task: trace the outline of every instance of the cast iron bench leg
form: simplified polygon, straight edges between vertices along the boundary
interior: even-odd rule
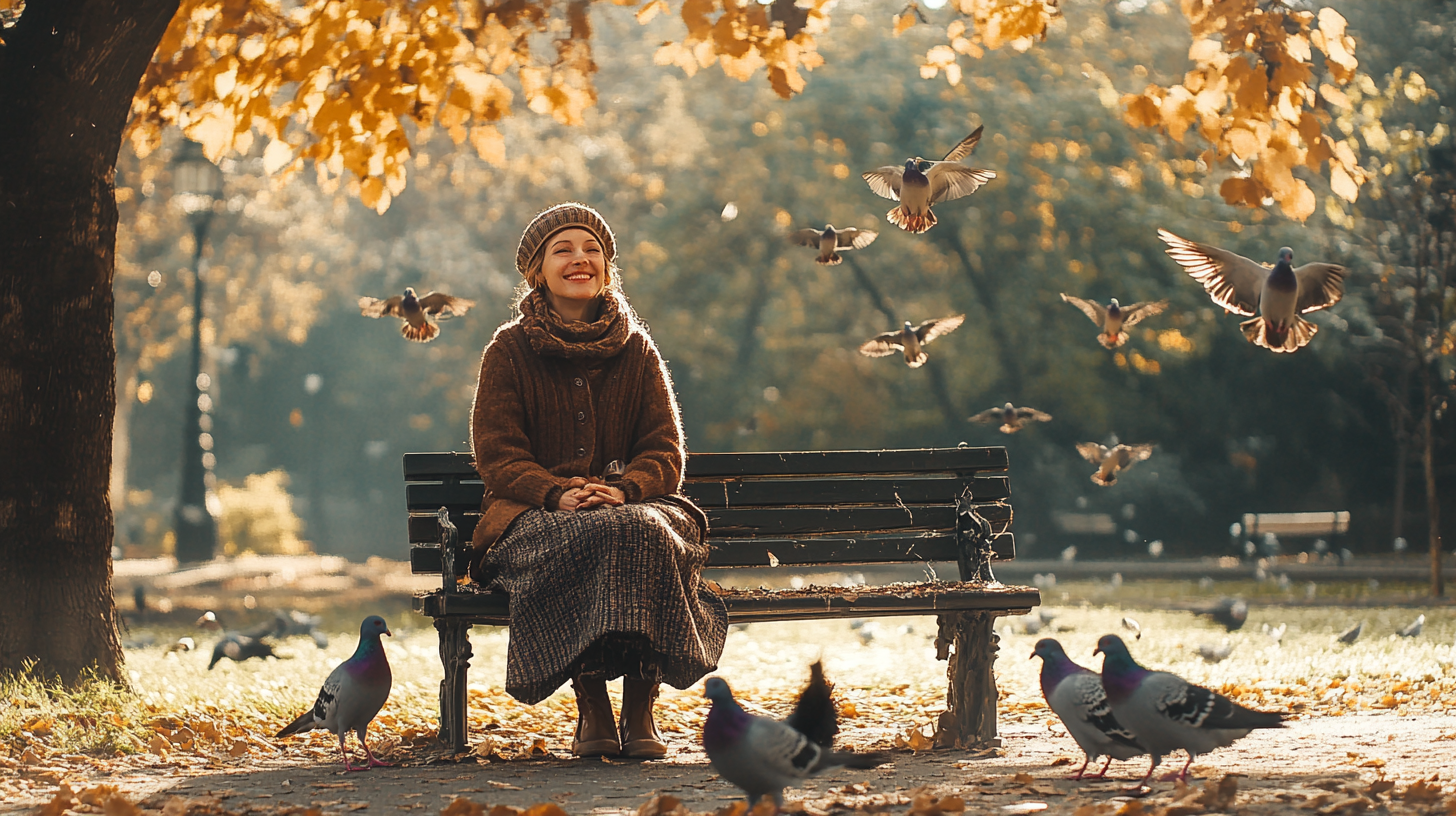
[[[997,693],[994,674],[994,664],[999,641],[993,626],[995,614],[987,612],[958,612],[938,615],[939,628],[936,640],[937,659],[948,660],[947,711],[940,716],[936,747],[980,748],[1000,746],[997,736]]]
[[[439,648],[445,675],[440,685],[439,741],[456,752],[465,750],[467,739],[467,676],[472,650],[468,637],[470,628],[470,623],[444,618],[436,618],[434,623],[439,635]]]

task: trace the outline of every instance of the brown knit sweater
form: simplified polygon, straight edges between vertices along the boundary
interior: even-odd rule
[[[626,466],[619,480],[609,481],[621,489],[631,503],[677,494],[681,487],[685,451],[679,414],[669,374],[653,341],[619,293],[609,292],[603,299],[598,319],[591,323],[564,323],[536,290],[521,303],[522,316],[501,326],[485,349],[472,415],[472,441],[476,465],[486,489],[472,544],[479,553],[490,547],[521,512],[534,507],[554,508],[570,477],[602,478],[607,465],[617,459]]]

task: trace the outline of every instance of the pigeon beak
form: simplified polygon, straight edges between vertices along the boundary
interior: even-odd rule
[[[1093,656],[1098,656],[1096,655],[1102,654],[1100,647],[1094,647]]]
[[[387,628],[384,630],[384,634],[392,637],[392,631]]]

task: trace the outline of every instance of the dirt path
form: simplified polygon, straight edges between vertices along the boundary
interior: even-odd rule
[[[269,813],[292,807],[316,808],[326,815],[359,811],[366,815],[436,813],[459,796],[487,805],[523,806],[554,801],[570,814],[632,814],[654,794],[672,794],[693,811],[717,811],[739,795],[715,776],[702,754],[682,746],[668,761],[644,762],[561,759],[481,763],[476,760],[426,763],[347,774],[336,764],[250,763],[236,769],[180,778],[145,773],[71,781],[72,785],[108,782],[148,809],[161,807],[173,796],[213,806],[212,813]],[[1446,749],[1456,718],[1445,716],[1402,717],[1387,713],[1304,719],[1285,729],[1258,733],[1194,765],[1201,780],[1216,780],[1227,773],[1241,774],[1238,812],[1292,812],[1320,794],[1337,804],[1351,793],[1325,790],[1344,782],[1354,790],[1382,777],[1398,781],[1397,793],[1418,778],[1456,778],[1456,753]],[[814,781],[813,787],[789,792],[810,814],[856,805],[874,811],[907,812],[914,791],[963,796],[969,812],[1036,812],[1033,803],[1046,803],[1048,813],[1068,813],[1083,805],[1103,803],[1122,795],[1126,780],[1145,770],[1143,759],[1119,764],[1113,769],[1121,782],[1075,782],[1064,779],[1075,765],[1052,766],[1054,761],[1071,759],[1076,749],[1069,738],[1040,725],[1010,725],[1004,730],[1004,756],[973,758],[964,752],[896,753],[891,765],[869,772],[840,772]],[[1170,802],[1173,785],[1164,781],[1143,801],[1146,808]],[[0,804],[0,814],[28,812],[35,802]],[[1402,801],[1385,804],[1392,813],[1406,807]]]

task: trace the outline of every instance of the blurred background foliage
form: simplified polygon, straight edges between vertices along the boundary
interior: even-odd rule
[[[1175,138],[1131,98],[1186,81],[1193,36],[1179,8],[1158,0],[1064,0],[1044,39],[1001,50],[936,52],[968,11],[850,1],[812,7],[835,21],[814,40],[822,62],[788,100],[774,82],[736,82],[734,71],[691,71],[664,42],[692,50],[679,18],[600,6],[571,25],[590,24],[591,52],[558,53],[560,64],[591,60],[591,101],[563,91],[572,115],[528,100],[577,80],[504,76],[491,80],[525,95],[530,111],[490,121],[495,135],[413,130],[408,149],[391,153],[384,176],[407,178],[370,199],[357,176],[292,173],[270,139],[234,140],[222,159],[228,194],[202,273],[210,285],[203,330],[223,516],[263,493],[280,505],[278,535],[352,557],[406,555],[400,455],[406,451],[464,449],[480,351],[510,311],[518,233],[536,211],[567,198],[597,206],[616,230],[626,291],[670,362],[692,451],[1007,445],[1020,555],[1051,558],[1072,543],[1085,555],[1141,556],[1156,539],[1170,556],[1230,553],[1229,524],[1248,511],[1351,510],[1351,549],[1387,552],[1395,534],[1422,541],[1426,515],[1415,470],[1402,518],[1394,518],[1398,462],[1416,468],[1412,371],[1434,373],[1436,409],[1451,395],[1456,289],[1437,291],[1435,319],[1416,326],[1399,237],[1417,215],[1392,203],[1433,173],[1449,175],[1449,100],[1456,98],[1456,7],[1438,0],[1335,0],[1361,55],[1324,130],[1358,156],[1358,197],[1307,167],[1294,170],[1318,204],[1302,223],[1275,196],[1233,207],[1219,191],[1245,160],[1204,154],[1211,142]],[[117,542],[129,556],[163,550],[178,479],[184,402],[193,395],[182,353],[190,331],[191,231],[168,201],[177,132],[156,127],[123,149],[116,174],[121,216],[117,271]],[[1321,334],[1301,353],[1278,356],[1253,346],[1162,251],[1156,227],[1267,261],[1289,244],[1298,262],[1322,259],[1350,266],[1343,303],[1314,317]],[[982,122],[987,135],[968,162],[1000,174],[973,197],[937,207],[941,225],[919,237],[892,228],[859,173],[915,155],[938,156]],[[393,295],[407,286],[475,298],[481,305],[426,346],[403,342],[392,323],[360,317],[356,297]],[[918,370],[853,351],[865,339],[898,323],[965,312],[966,325],[929,347],[930,363]],[[1059,292],[1105,301],[1170,298],[1170,311],[1141,323],[1121,350],[1101,349],[1094,328]],[[1154,457],[1102,490],[1072,446],[1111,439],[1159,443]],[[880,230],[878,242],[823,268],[784,234],[823,223]],[[1456,419],[1434,409],[1433,436],[1449,541],[1456,513]],[[1050,412],[1056,419],[1009,437],[965,417],[1008,400]],[[1107,513],[1117,532],[1098,536],[1067,532],[1061,513]]]

